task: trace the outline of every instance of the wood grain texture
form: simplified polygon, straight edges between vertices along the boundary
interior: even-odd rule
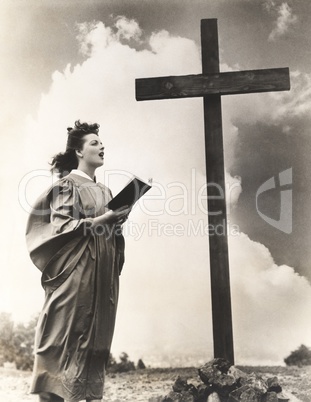
[[[136,79],[136,100],[141,101],[146,100],[169,99],[177,98],[200,97],[210,95],[231,95],[262,92],[281,91],[290,90],[289,68],[278,68],[273,69],[252,70],[231,72],[202,74],[194,75],[147,78]]]
[[[214,358],[224,358],[234,364],[234,354],[230,283],[227,226],[226,198],[224,162],[224,153],[222,127],[222,110],[220,93],[203,96],[204,116],[205,156],[208,203],[208,218],[209,226],[212,230],[209,236],[209,250],[212,306],[213,338]],[[219,55],[217,19],[201,20],[201,37],[202,69],[203,75],[212,74],[214,78],[219,76]]]

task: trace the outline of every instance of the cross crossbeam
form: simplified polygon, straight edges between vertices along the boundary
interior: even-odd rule
[[[209,240],[212,309],[214,352],[214,357],[222,357],[234,364],[234,356],[231,303],[227,229],[223,141],[222,130],[221,99],[222,95],[290,90],[289,68],[227,72],[219,73],[219,55],[217,19],[203,19],[201,23],[202,74],[194,75],[147,78],[136,79],[136,97],[137,101],[194,97],[203,97],[203,101],[205,136],[205,147],[208,202],[208,215],[209,225],[215,228],[220,227],[226,229],[221,231],[214,231]],[[221,197],[219,191],[214,191],[221,188]]]
[[[227,72],[202,75],[173,76],[150,78],[142,78],[136,80],[136,100],[141,101],[146,100],[169,99],[177,98],[200,97],[208,95],[233,95],[247,93],[252,93],[290,90],[289,73],[289,68],[279,68],[277,69],[269,69]]]

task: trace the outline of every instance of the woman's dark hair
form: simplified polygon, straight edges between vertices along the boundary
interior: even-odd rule
[[[99,124],[95,123],[94,124],[82,123],[77,119],[73,128],[68,126],[67,131],[68,136],[67,139],[66,152],[61,152],[53,156],[51,163],[52,168],[51,169],[52,173],[57,173],[61,177],[63,177],[69,173],[72,169],[76,169],[78,166],[78,160],[75,151],[83,149],[84,139],[85,135],[93,133],[98,136]]]

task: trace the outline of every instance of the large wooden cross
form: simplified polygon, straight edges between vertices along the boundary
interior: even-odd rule
[[[211,286],[214,353],[214,357],[222,357],[234,364],[234,357],[229,268],[225,189],[223,145],[221,107],[221,95],[252,93],[259,92],[282,91],[290,89],[289,68],[227,72],[219,73],[219,56],[217,19],[203,19],[201,23],[201,46],[203,74],[182,76],[172,76],[152,78],[142,78],[136,80],[136,97],[137,101],[193,97],[203,97],[204,107],[205,145],[208,200],[208,221],[212,228],[224,227],[225,231],[215,231],[209,237]],[[221,187],[222,194],[218,191]]]

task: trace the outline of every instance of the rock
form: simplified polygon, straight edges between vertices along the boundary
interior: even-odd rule
[[[221,359],[214,359],[214,360],[208,363],[199,369],[199,375],[202,381],[207,385],[212,385],[215,390],[222,396],[227,396],[233,390],[237,388],[237,384],[234,377],[223,372],[218,369],[219,366],[218,361]],[[222,364],[221,369],[229,368],[229,362],[228,365]],[[217,360],[217,365],[215,364],[215,360]]]
[[[205,365],[199,369],[199,375],[204,384],[209,385],[211,384],[210,379],[214,377],[216,375],[220,375],[221,373],[218,369],[210,365],[206,365],[208,364]]]
[[[182,378],[181,376],[178,376],[173,385],[173,390],[176,392],[188,391],[189,385],[187,384],[187,380]]]
[[[192,384],[190,384],[192,383],[188,384],[188,390],[195,398],[195,400],[198,396],[198,391],[196,387]]]
[[[230,362],[223,358],[215,358],[209,363],[212,365],[222,372],[222,373],[226,374],[227,373],[229,369],[232,365]]]
[[[206,379],[208,383],[208,377],[211,373],[218,372],[218,371],[223,374],[227,374],[229,369],[232,365],[227,360],[220,358],[216,358],[207,363],[199,369],[199,374],[203,382],[206,383],[204,379],[205,375],[207,377]]]
[[[181,394],[174,391],[171,391],[168,395],[164,397],[163,402],[180,402],[181,398]]]
[[[189,392],[195,397],[199,396],[198,395],[198,391],[196,387],[192,384],[188,384],[187,381],[187,379],[183,378],[180,376],[178,376],[173,385],[173,391],[179,393]]]
[[[247,375],[239,380],[242,386],[246,385],[251,387],[259,391],[263,394],[267,392],[268,391],[268,387],[266,382],[264,381],[262,377],[255,373],[250,373],[252,374]]]
[[[263,398],[263,402],[278,402],[278,398],[277,393],[273,391],[271,393],[270,391],[266,393]]]
[[[301,402],[301,400],[294,396],[291,392],[285,391],[283,390],[282,392],[278,394],[278,401],[281,402],[288,402],[286,401],[293,402]]]
[[[206,402],[209,395],[212,391],[211,390],[212,387],[209,385],[203,384],[199,384],[197,388],[197,401],[200,402]]]
[[[263,394],[259,391],[248,385],[245,385],[233,391],[229,394],[229,397],[228,402],[262,402],[262,398]]]
[[[282,393],[279,393],[278,396],[278,402],[287,402],[291,401],[292,397],[291,399],[291,395],[287,394],[286,392],[282,391]]]
[[[192,391],[186,391],[182,392],[182,397],[180,401],[181,402],[195,402],[196,398],[195,397],[191,392]]]
[[[162,402],[195,402],[195,397],[189,391],[185,391],[181,392],[182,393],[172,391],[164,398]]]
[[[229,369],[227,374],[232,376],[235,380],[238,384],[242,378],[246,378],[247,376],[247,374],[241,370],[234,366],[231,366]]]
[[[277,377],[269,377],[266,382],[268,387],[268,391],[274,392],[278,393],[282,391],[282,387],[280,386],[279,381]]]
[[[221,401],[218,394],[215,392],[214,392],[210,394],[207,399],[207,402],[221,402]]]
[[[163,396],[158,396],[156,397],[154,396],[150,398],[149,397],[148,402],[163,402],[164,398]]]

